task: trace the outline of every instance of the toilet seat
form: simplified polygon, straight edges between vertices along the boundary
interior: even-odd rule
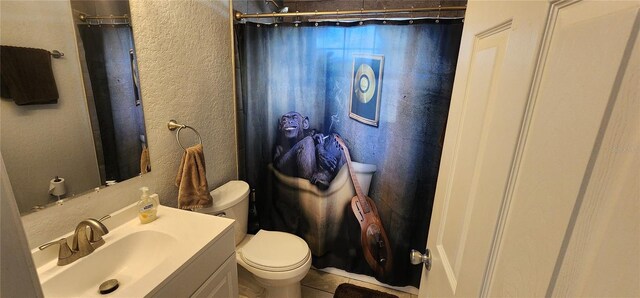
[[[307,263],[310,258],[310,249],[304,240],[295,235],[283,232],[260,230],[257,234],[250,239],[238,252],[243,261],[248,265],[257,269],[272,272],[282,272],[296,269]]]

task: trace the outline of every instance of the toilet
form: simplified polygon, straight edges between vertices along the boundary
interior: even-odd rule
[[[311,252],[306,242],[301,238],[292,234],[276,231],[259,230],[254,236],[247,233],[249,185],[243,181],[231,181],[211,191],[214,206],[197,210],[197,212],[218,216],[224,216],[235,220],[234,227],[235,232],[236,258],[237,264],[250,273],[252,278],[266,291],[266,297],[299,298],[301,294],[300,280],[308,273],[311,265]]]

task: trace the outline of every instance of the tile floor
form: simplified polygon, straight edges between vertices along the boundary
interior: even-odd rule
[[[401,298],[416,298],[417,296],[412,294],[395,290],[349,278],[325,272],[311,268],[306,277],[301,281],[302,289],[302,298],[329,298],[333,297],[333,294],[338,286],[343,283],[348,283],[395,295]]]
[[[348,283],[395,295],[401,298],[417,298],[417,296],[409,293],[383,287],[378,285],[372,284],[338,275],[325,272],[311,268],[309,272],[301,282],[302,288],[302,298],[332,298],[335,291],[338,286],[343,283]],[[250,273],[238,265],[239,285],[240,298],[262,298],[265,296],[264,289],[257,285],[252,278]]]

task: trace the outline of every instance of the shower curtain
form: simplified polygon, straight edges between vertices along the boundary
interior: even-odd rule
[[[312,248],[315,268],[333,267],[356,273],[370,275],[387,284],[398,286],[419,286],[421,267],[410,265],[408,255],[412,248],[423,250],[426,242],[442,146],[463,22],[458,19],[445,20],[385,21],[371,21],[363,23],[322,23],[269,25],[249,23],[236,25],[236,43],[238,50],[238,99],[241,166],[241,175],[255,190],[257,218],[260,228],[295,233],[308,240],[308,208],[290,201],[303,198],[295,189],[278,186],[278,177],[300,178],[293,183],[308,185],[300,192],[322,193],[332,190],[332,179],[345,164],[344,155],[339,156],[334,135],[344,139],[353,161],[376,165],[368,193],[388,238],[381,253],[389,252],[389,270],[380,271],[364,256],[367,252],[380,255],[374,242],[371,247],[360,238],[364,234],[350,203],[340,206],[339,222],[327,223],[339,226],[337,236],[323,243],[322,251]],[[331,210],[325,216],[332,219]]]

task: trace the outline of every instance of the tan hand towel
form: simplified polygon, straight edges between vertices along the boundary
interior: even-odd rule
[[[187,148],[183,155],[176,179],[176,185],[179,189],[178,198],[178,207],[181,209],[197,209],[211,206],[213,200],[208,190],[208,185],[206,177],[206,169],[203,148],[204,147],[200,144]]]
[[[146,145],[142,144],[142,148],[140,160],[140,169],[142,175],[151,171],[150,162],[149,151]]]

